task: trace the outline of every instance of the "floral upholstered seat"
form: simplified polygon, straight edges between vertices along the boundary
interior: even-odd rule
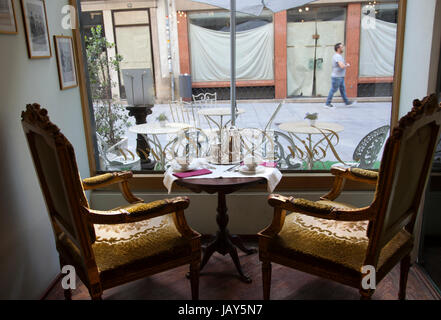
[[[271,243],[271,250],[285,255],[294,255],[297,253],[305,254],[315,258],[319,258],[327,260],[347,268],[360,272],[365,261],[369,238],[366,236],[368,221],[360,221],[350,222],[322,219],[298,213],[292,213],[287,215],[282,229],[278,235]],[[399,249],[412,241],[410,234],[403,230],[399,233],[385,246],[381,252],[379,260],[379,267]],[[317,203],[325,205],[330,205],[344,209],[349,209],[353,208],[352,206],[332,201],[318,201]]]
[[[174,259],[180,256],[184,257],[189,255],[191,251],[190,242],[183,237],[176,228],[170,216],[166,215],[138,222],[113,225],[95,225],[96,241],[92,245],[97,265],[100,272],[111,271],[123,266],[127,269],[127,266],[133,263],[141,263],[154,265],[155,263],[164,262],[168,259]]]

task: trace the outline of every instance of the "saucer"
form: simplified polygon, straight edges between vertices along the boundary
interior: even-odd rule
[[[198,169],[196,165],[191,164],[185,169],[183,169],[177,164],[172,167],[173,171],[173,172],[177,172],[177,173],[181,172],[185,172],[197,170]]]
[[[249,170],[246,166],[242,166],[239,168],[239,172],[245,174],[257,174],[261,173],[265,171],[265,167],[261,166],[257,166],[254,170]]]

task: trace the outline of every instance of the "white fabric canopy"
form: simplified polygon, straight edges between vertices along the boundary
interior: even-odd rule
[[[395,56],[396,38],[397,24],[384,21],[370,17],[366,17],[363,19],[371,19],[368,24],[365,20],[362,24],[360,39],[360,76],[365,77],[389,77],[394,75],[394,64]]]
[[[228,32],[215,31],[190,24],[189,29],[192,81],[230,81],[230,37]],[[274,80],[274,74],[273,64],[274,54],[274,47],[273,24],[269,23],[267,25],[253,29],[236,33],[236,55],[237,59],[236,64],[236,80]]]

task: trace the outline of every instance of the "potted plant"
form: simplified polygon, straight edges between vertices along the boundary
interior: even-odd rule
[[[316,121],[318,118],[318,113],[306,113],[305,118],[306,120],[307,118],[310,122],[311,127],[312,126],[315,126],[316,122]]]
[[[113,81],[110,76],[110,72],[119,72],[120,68],[120,64],[123,58],[120,54],[110,58],[106,53],[108,49],[112,49],[115,45],[106,40],[102,26],[97,26],[90,29],[90,36],[86,36],[85,40],[88,72],[93,103],[96,130],[107,144],[111,146],[119,142],[126,133],[127,128],[131,126],[127,112],[122,104],[112,96],[112,88],[116,87],[117,83]]]
[[[166,115],[163,113],[162,113],[155,119],[158,121],[159,121],[161,127],[165,127],[168,119]]]

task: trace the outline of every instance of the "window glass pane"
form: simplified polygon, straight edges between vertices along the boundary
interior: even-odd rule
[[[148,24],[149,22],[148,12],[144,10],[135,10],[133,11],[118,11],[114,12],[114,15],[115,25],[123,25],[144,24]]]
[[[120,64],[121,70],[128,69],[152,68],[151,45],[150,33],[149,26],[134,26],[132,27],[117,27],[115,30],[115,36],[118,54],[123,58]],[[125,98],[124,87],[124,80],[122,76],[120,76],[121,94],[122,98]]]

